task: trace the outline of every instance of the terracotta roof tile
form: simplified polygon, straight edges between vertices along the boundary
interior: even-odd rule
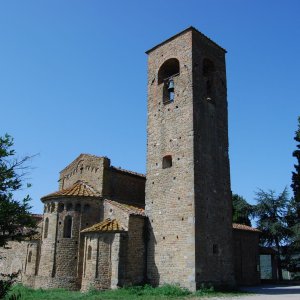
[[[120,225],[116,219],[107,219],[103,221],[92,226],[81,231],[82,233],[91,232],[114,232],[125,231],[124,227]]]
[[[115,206],[131,215],[136,215],[145,216],[145,213],[143,208],[141,208],[134,206],[117,202],[112,200],[106,199],[105,198],[105,202],[109,203],[114,206]]]
[[[100,197],[100,193],[88,184],[87,183],[80,180],[79,180],[72,186],[66,189],[61,190],[47,195],[42,197],[41,199],[44,200],[50,198],[57,198],[62,196],[67,197]]]
[[[243,230],[255,232],[259,232],[261,231],[257,229],[246,225],[242,224],[233,223],[233,229]]]

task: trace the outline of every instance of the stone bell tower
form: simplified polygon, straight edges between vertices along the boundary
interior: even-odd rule
[[[147,155],[146,212],[149,219],[149,234],[147,254],[147,277],[151,284],[177,283],[191,290],[197,289],[201,284],[234,285],[232,246],[232,220],[230,178],[228,148],[228,139],[225,50],[194,28],[190,27],[146,52],[148,56],[148,115],[147,134],[148,138]]]

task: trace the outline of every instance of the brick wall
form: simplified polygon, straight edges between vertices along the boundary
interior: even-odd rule
[[[111,199],[115,199],[122,203],[127,203],[144,207],[145,201],[145,183],[146,179],[145,177],[132,174],[122,171],[112,167],[105,170],[105,176],[110,179],[108,181],[107,196]]]
[[[196,253],[196,278],[198,287],[203,283],[212,283],[216,285],[233,285],[234,281],[232,249],[232,212],[228,148],[228,134],[226,84],[225,51],[214,44],[198,32],[193,31],[193,61],[191,66],[193,70],[193,116],[194,138],[194,162],[195,184],[195,221]],[[207,87],[208,80],[210,83],[209,92]]]
[[[85,241],[84,262],[82,283],[81,290],[84,291],[88,290],[89,288],[102,289],[109,289],[111,286],[111,250],[114,237],[114,234],[108,233],[104,233],[100,234],[96,233],[85,233]],[[91,248],[91,258],[88,254],[90,246]]]
[[[191,289],[195,289],[195,249],[194,226],[194,183],[193,160],[193,131],[192,82],[192,74],[191,70],[192,62],[192,35],[190,31],[160,46],[149,54],[148,59],[148,115],[147,134],[148,138],[147,159],[146,206],[145,211],[149,218],[148,279],[153,284],[176,283]],[[174,77],[175,93],[174,102],[163,104],[163,83],[158,84],[158,72],[163,63],[172,57],[180,61],[180,76]],[[165,155],[172,155],[172,167],[163,169],[161,164]]]
[[[65,189],[72,186],[76,181],[80,180],[88,182],[91,186],[95,188],[101,195],[105,193],[103,189],[103,182],[105,182],[104,173],[104,168],[109,167],[110,163],[109,159],[105,157],[99,157],[91,155],[82,154],[77,158],[69,165],[60,172],[59,185],[59,189]]]

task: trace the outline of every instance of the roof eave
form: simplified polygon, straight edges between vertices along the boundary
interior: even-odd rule
[[[189,31],[194,31],[200,34],[204,37],[206,38],[212,43],[219,48],[225,52],[223,53],[227,53],[226,49],[225,49],[220,46],[215,42],[201,32],[199,30],[192,26],[191,26],[176,34],[164,41],[158,44],[145,52],[148,55],[153,51],[164,44],[165,44],[183,34]]]

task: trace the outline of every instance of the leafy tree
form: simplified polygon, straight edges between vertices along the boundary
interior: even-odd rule
[[[300,250],[300,115],[298,118],[298,129],[295,133],[294,140],[298,143],[296,146],[297,149],[293,152],[293,156],[297,159],[297,164],[294,165],[295,169],[295,172],[292,172],[292,182],[291,186],[293,190],[294,197],[292,198],[288,209],[287,220],[288,224],[291,229],[291,241],[289,246],[287,250],[287,269],[291,271],[300,271],[300,256],[299,258]]]
[[[233,223],[237,223],[246,225],[251,226],[251,223],[250,218],[253,211],[253,207],[241,196],[237,194],[233,194],[232,197],[232,201],[233,211],[232,215],[233,219]]]
[[[266,192],[260,189],[256,194],[256,199],[257,203],[254,210],[257,221],[258,228],[261,232],[261,236],[260,241],[262,246],[272,247],[276,249],[278,254],[277,258],[278,262],[279,276],[279,280],[282,280],[282,265],[281,256],[283,253],[283,249],[289,244],[291,235],[291,231],[288,225],[287,218],[287,214],[289,207],[290,201],[286,187],[281,194],[277,195],[273,190]]]
[[[20,240],[29,235],[34,234],[32,229],[36,226],[35,221],[31,216],[29,211],[31,207],[29,203],[31,199],[28,195],[21,201],[15,200],[13,193],[19,190],[23,187],[23,180],[28,171],[28,167],[26,164],[31,157],[27,156],[21,159],[16,158],[16,154],[14,149],[12,149],[13,145],[13,138],[7,134],[3,137],[0,137],[0,246],[5,246],[8,240]]]
[[[295,167],[295,172],[292,172],[292,182],[291,186],[293,190],[295,202],[300,203],[300,115],[298,118],[298,129],[295,133],[295,135],[294,140],[298,143],[296,146],[297,149],[293,152],[293,156],[297,159],[297,164],[293,166]],[[297,212],[298,217],[300,220],[300,206]]]
[[[31,207],[30,207],[29,203],[31,199],[28,195],[20,202],[15,199],[13,193],[21,189],[23,185],[24,176],[26,175],[28,168],[26,164],[31,157],[27,156],[22,159],[16,158],[15,150],[12,149],[13,145],[13,138],[7,134],[3,137],[0,137],[0,247],[5,246],[9,240],[20,240],[35,233],[36,222],[32,217],[29,211]],[[0,298],[2,299],[7,293],[17,277],[18,277],[19,272],[11,274],[6,274],[0,273]]]

